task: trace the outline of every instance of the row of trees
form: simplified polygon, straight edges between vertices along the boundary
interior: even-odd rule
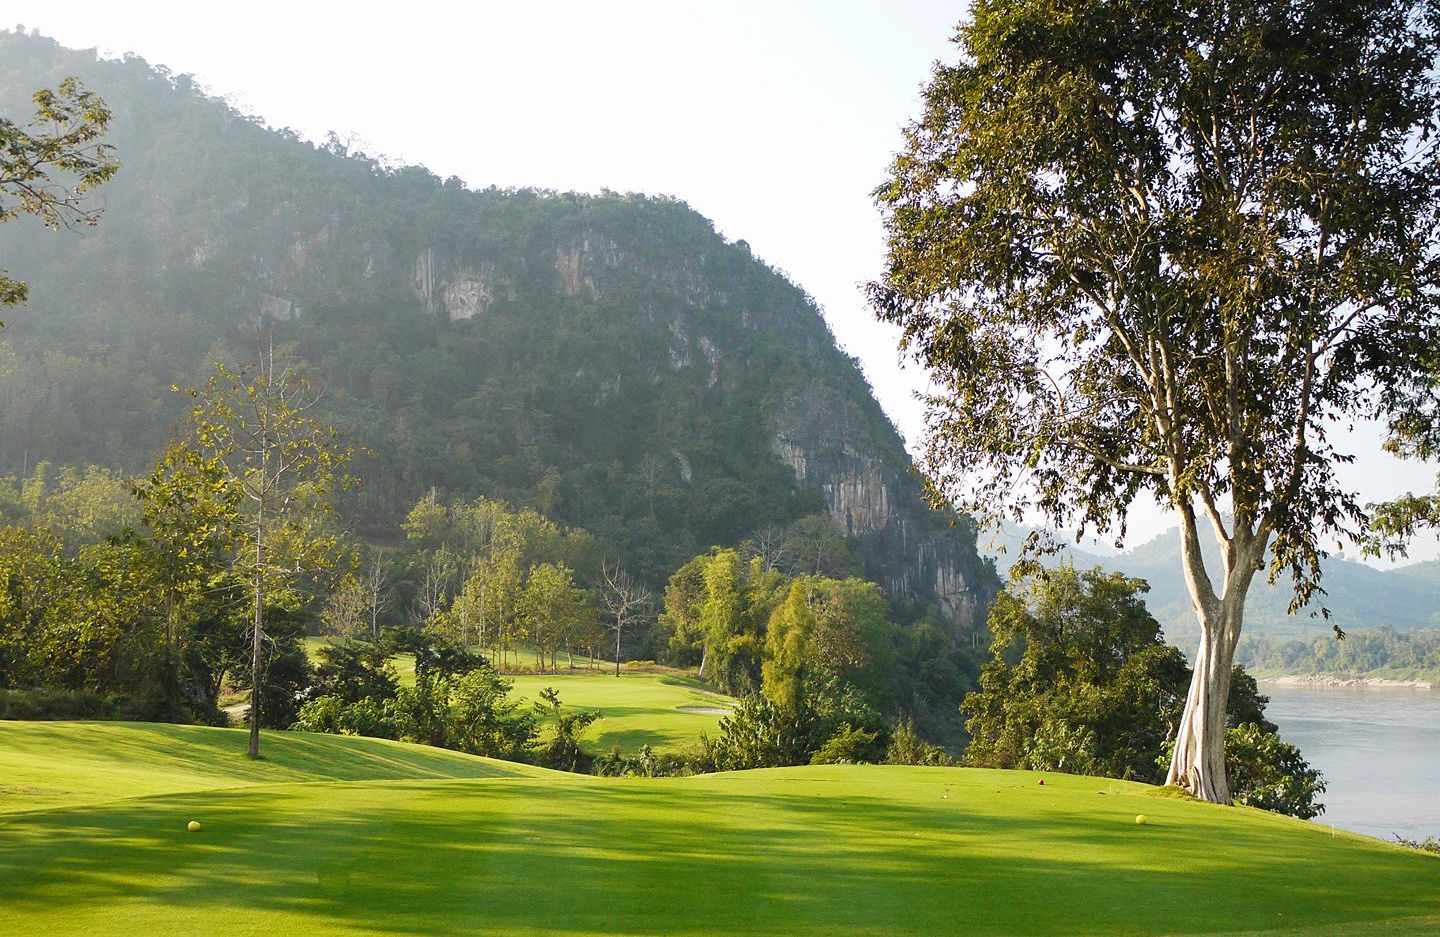
[[[458,643],[486,648],[503,666],[520,645],[528,644],[536,654],[536,667],[555,669],[560,650],[570,655],[581,647],[592,654],[604,637],[598,609],[591,592],[577,582],[577,568],[598,588],[599,545],[587,531],[562,528],[532,508],[513,509],[503,502],[483,498],[446,505],[439,502],[433,491],[412,509],[403,525],[409,550],[406,562],[418,576],[420,586],[413,608],[418,624]]]
[[[289,358],[271,351],[254,367],[235,371],[220,364],[204,387],[182,389],[193,405],[183,431],[148,475],[125,483],[122,496],[116,476],[99,470],[61,473],[51,492],[42,466],[21,487],[6,512],[24,513],[33,526],[4,528],[0,686],[119,692],[151,718],[217,718],[216,701],[228,674],[251,690],[251,756],[257,756],[267,673],[293,639],[295,616],[307,603],[306,582],[338,565],[340,537],[327,518],[333,492],[347,482],[343,470],[351,455],[330,427],[309,415],[320,394]],[[44,525],[58,521],[59,533]]]
[[[801,693],[806,674],[824,672],[857,682],[878,706],[893,700],[891,681],[894,665],[888,603],[876,584],[853,578],[841,580],[815,575],[788,576],[756,554],[747,561],[737,549],[718,549],[690,560],[672,576],[666,589],[660,627],[671,660],[685,666],[698,665],[700,675],[728,694],[743,696],[762,691],[777,698]]]
[[[1408,674],[1410,679],[1440,679],[1440,630],[1400,632],[1388,627],[1349,630],[1344,641],[1336,641],[1327,637],[1302,640],[1265,637],[1241,643],[1236,655],[1254,668],[1299,675],[1326,674],[1344,677],[1352,677],[1379,672],[1383,674]]]
[[[791,575],[771,563],[777,551],[761,549],[756,537],[739,549],[715,549],[686,562],[668,581],[658,625],[668,661],[681,666],[697,666],[701,676],[723,691],[744,698],[735,713],[721,720],[720,733],[704,754],[705,762],[723,770],[817,762],[942,762],[943,753],[918,739],[912,719],[920,697],[947,700],[953,708],[967,682],[956,663],[956,649],[946,634],[929,622],[898,625],[886,596],[875,583],[808,572]]]

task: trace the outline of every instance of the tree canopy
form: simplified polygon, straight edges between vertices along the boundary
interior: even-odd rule
[[[0,115],[0,223],[29,213],[51,228],[96,223],[99,210],[84,206],[83,195],[111,178],[120,167],[112,146],[100,142],[112,115],[102,99],[86,89],[77,78],[67,77],[54,89],[40,89],[33,94],[35,114],[25,126]],[[0,271],[0,305],[17,305],[26,301],[28,286]]]
[[[1435,65],[1440,41],[1440,10],[1431,0],[1379,0],[1309,6],[1273,0],[1133,0],[1129,2],[993,0],[977,4],[956,37],[960,61],[938,65],[888,181],[876,191],[890,238],[886,270],[869,291],[877,315],[903,327],[903,346],[934,375],[925,466],[936,498],[1020,517],[1034,510],[1058,525],[1124,535],[1126,513],[1143,493],[1174,510],[1182,528],[1184,568],[1203,635],[1170,779],[1208,799],[1229,802],[1223,767],[1224,702],[1247,589],[1259,569],[1291,576],[1298,608],[1317,590],[1322,538],[1361,536],[1365,513],[1335,472],[1348,458],[1328,438],[1335,425],[1387,414],[1423,385],[1440,331],[1440,164],[1436,158],[1440,111]],[[1206,567],[1197,527],[1210,523],[1222,545],[1220,568]]]
[[[1182,653],[1162,640],[1159,626],[1144,605],[1145,582],[1114,573],[1061,566],[1015,583],[991,605],[992,659],[981,668],[980,689],[968,695],[962,706],[972,738],[964,759],[971,765],[1089,774],[1158,783],[1164,778],[1169,749],[1182,714],[1190,672]],[[1226,704],[1227,776],[1237,801],[1309,819],[1325,809],[1315,801],[1326,785],[1295,748],[1278,737],[1276,725],[1264,717],[1266,702],[1253,678],[1237,667],[1233,672]]]

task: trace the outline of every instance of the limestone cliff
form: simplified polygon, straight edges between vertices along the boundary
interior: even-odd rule
[[[360,465],[366,485],[346,506],[360,525],[390,523],[432,485],[457,496],[489,495],[542,506],[562,522],[588,528],[652,582],[713,544],[735,544],[764,523],[789,521],[822,508],[857,541],[867,570],[903,608],[940,610],[958,634],[977,627],[996,582],[963,517],[955,524],[926,507],[904,449],[853,361],[839,351],[819,311],[801,289],[679,201],[634,195],[583,195],[471,188],[415,167],[396,168],[271,130],[142,60],[100,61],[39,38],[0,33],[0,114],[20,111],[29,93],[57,74],[78,74],[111,103],[122,172],[104,189],[105,215],[99,228],[41,242],[23,224],[0,225],[0,250],[11,273],[32,282],[31,305],[10,321],[0,394],[7,431],[0,440],[0,471],[17,472],[39,459],[143,467],[163,444],[180,405],[168,392],[170,382],[190,383],[209,356],[252,354],[257,326],[298,348],[329,386],[330,415],[372,453]]]
[[[978,630],[987,606],[999,586],[991,565],[976,554],[973,530],[968,518],[955,518],[955,526],[925,505],[909,463],[881,453],[865,441],[864,415],[851,410],[820,387],[788,397],[774,415],[772,451],[795,471],[798,482],[822,490],[833,521],[858,541],[868,576],[883,585],[891,595],[929,599],[938,604],[944,616],[962,631]]]

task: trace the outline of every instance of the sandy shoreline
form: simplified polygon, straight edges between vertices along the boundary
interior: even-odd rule
[[[1316,674],[1312,675],[1284,675],[1275,677],[1257,678],[1257,682],[1264,685],[1300,687],[1329,687],[1432,690],[1436,687],[1433,682],[1416,680],[1399,680],[1384,678],[1348,678],[1330,674]]]

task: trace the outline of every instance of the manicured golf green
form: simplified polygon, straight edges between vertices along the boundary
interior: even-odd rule
[[[582,746],[591,753],[604,754],[616,749],[631,755],[647,744],[657,752],[676,751],[696,741],[702,733],[715,738],[720,718],[737,704],[736,700],[708,689],[696,679],[677,673],[626,670],[617,678],[611,668],[587,672],[565,672],[558,674],[505,674],[505,679],[513,681],[513,693],[529,701],[538,701],[541,690],[554,686],[567,710],[591,710],[600,712],[602,717],[590,726],[582,737]],[[401,685],[414,685],[414,657],[405,653],[393,659]],[[313,637],[305,639],[307,651],[314,660],[328,639]]]
[[[658,753],[682,748],[698,739],[702,733],[714,738],[718,733],[718,720],[738,702],[708,689],[692,678],[660,673],[626,672],[619,677],[611,673],[507,676],[514,681],[514,694],[536,701],[544,688],[555,687],[565,708],[600,711],[601,717],[580,737],[583,748],[594,753],[607,753],[615,749],[631,755],[647,743]]]
[[[1248,809],[1221,808],[1163,796],[1142,785],[1075,777],[981,770],[847,766],[769,770],[678,779],[612,780],[538,771],[373,740],[266,733],[266,764],[245,763],[243,731],[130,725],[0,723],[0,768],[7,783],[48,790],[41,810],[15,806],[0,818],[0,933],[154,935],[175,933],[274,934],[492,933],[497,934],[1158,934],[1257,931],[1342,935],[1419,933],[1440,930],[1440,859]]]

